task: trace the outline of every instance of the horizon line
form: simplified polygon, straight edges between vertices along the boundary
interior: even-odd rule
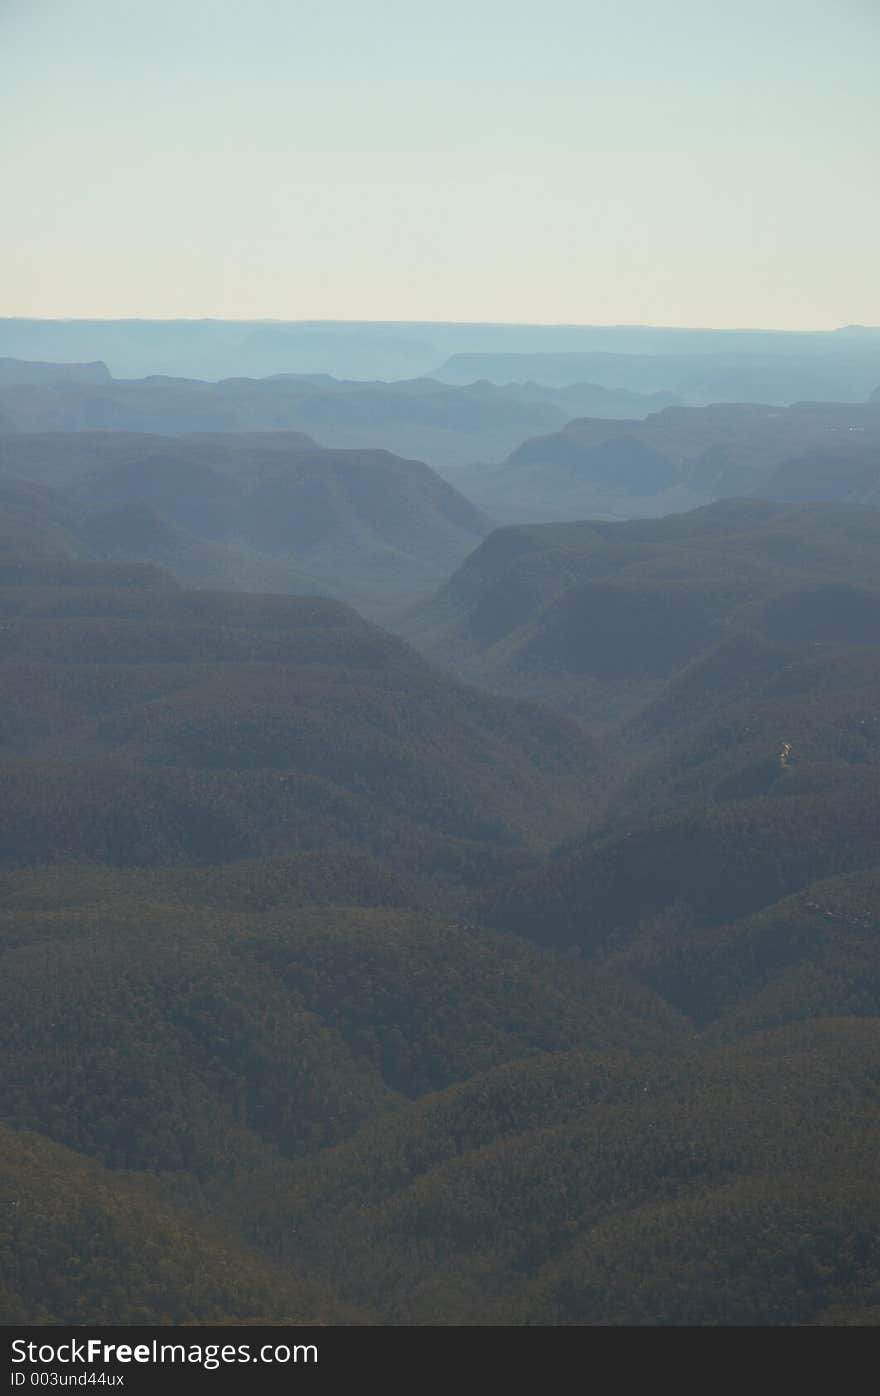
[[[676,332],[758,333],[788,335],[832,334],[850,332],[880,333],[880,326],[850,323],[827,328],[798,329],[773,326],[692,324],[674,325],[637,321],[629,322],[494,320],[383,319],[297,318],[254,316],[147,316],[143,315],[85,316],[0,315],[0,323],[20,322],[46,324],[230,324],[299,325],[303,326],[352,325],[387,326],[416,325],[446,327],[563,329],[609,329],[658,330]]]

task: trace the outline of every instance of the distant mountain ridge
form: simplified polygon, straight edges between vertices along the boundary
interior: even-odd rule
[[[457,384],[482,377],[494,382],[531,379],[555,385],[583,379],[609,389],[644,393],[669,392],[688,405],[700,406],[715,402],[753,402],[782,405],[803,399],[861,402],[873,390],[880,367],[880,333],[863,340],[838,341],[824,358],[807,352],[786,352],[787,344],[770,342],[760,349],[717,352],[708,347],[697,353],[664,352],[654,353],[592,351],[559,353],[455,354],[432,370],[434,377]]]
[[[141,379],[114,379],[75,372],[54,375],[53,365],[30,365],[32,376],[5,380],[0,372],[0,412],[7,431],[146,431],[172,435],[196,432],[238,432],[264,430],[300,430],[317,437],[323,444],[346,448],[372,447],[427,460],[436,467],[456,468],[474,460],[500,460],[526,437],[560,428],[574,415],[639,416],[677,402],[672,394],[641,395],[599,388],[589,383],[571,383],[559,388],[533,383],[509,383],[499,387],[485,380],[457,387],[426,378],[389,382],[342,381],[325,374],[277,375],[265,378],[231,378],[213,382],[156,375]]]
[[[110,369],[101,361],[86,363],[49,363],[37,361],[27,361],[9,358],[0,358],[0,387],[28,385],[89,384],[105,384],[111,381]]]
[[[865,501],[872,499],[880,466],[880,403],[800,402],[786,408],[750,403],[720,403],[701,408],[671,407],[640,420],[611,422],[597,418],[573,419],[558,432],[524,441],[501,464],[471,466],[455,477],[461,488],[495,518],[515,522],[660,516],[685,511],[719,498],[744,496]]]
[[[807,332],[656,327],[632,325],[519,325],[487,323],[169,320],[51,320],[0,318],[0,354],[26,359],[65,360],[104,359],[117,378],[159,373],[215,379],[245,374],[257,377],[278,373],[328,373],[340,378],[410,378],[429,374],[450,355],[592,353],[653,356],[717,354],[795,356],[821,360],[877,358],[880,329],[852,325],[832,331]],[[835,396],[829,380],[820,396]],[[520,376],[508,373],[500,382]]]

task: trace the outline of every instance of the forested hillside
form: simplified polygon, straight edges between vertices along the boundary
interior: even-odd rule
[[[871,509],[743,501],[660,522],[501,530],[490,537],[444,595],[450,656],[516,649],[492,631],[491,618],[527,633],[528,684],[500,665],[495,685],[541,689],[557,708],[467,687],[332,599],[188,591],[156,567],[7,552],[0,568],[2,808],[0,815],[0,938],[4,1067],[0,1098],[0,1316],[8,1322],[313,1322],[335,1324],[872,1324],[880,1281],[876,1176],[880,993],[877,525]],[[554,649],[560,586],[571,629]],[[596,626],[618,591],[613,627]],[[61,506],[51,520],[59,538],[70,522]]]
[[[767,674],[779,657],[811,645],[880,643],[880,509],[850,505],[792,505],[755,500],[728,500],[679,516],[622,523],[588,522],[501,528],[489,536],[434,598],[413,608],[401,627],[429,655],[502,692],[538,695],[595,721],[618,722],[652,699],[691,722],[681,685],[701,701],[717,701],[753,675]],[[672,696],[663,697],[665,683],[676,683]]]

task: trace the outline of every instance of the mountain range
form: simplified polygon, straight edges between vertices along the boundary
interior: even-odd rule
[[[878,993],[880,512],[867,505],[789,504],[751,498],[660,520],[495,530],[434,601],[412,610],[407,628],[447,671],[335,600],[187,590],[152,564],[96,562],[7,546],[0,564],[0,667],[3,671],[0,938],[5,1056],[0,1137],[0,1312],[6,1322],[291,1323],[420,1325],[870,1325],[878,1321]],[[76,462],[58,456],[43,471],[82,482]]]
[[[615,325],[536,325],[422,322],[315,322],[192,320],[51,320],[0,317],[0,355],[29,360],[79,361],[104,360],[116,378],[159,374],[210,379],[296,373],[374,380],[447,375],[445,366],[454,355],[492,356],[489,373],[467,371],[468,380],[484,376],[502,383],[521,379],[521,371],[511,372],[508,356],[539,356],[539,373],[525,373],[541,382],[572,382],[584,375],[553,377],[548,356],[571,355],[607,356],[607,376],[588,378],[602,386],[644,391],[635,380],[651,372],[649,360],[680,359],[686,363],[657,364],[661,390],[673,391],[672,376],[685,377],[701,390],[718,367],[724,371],[722,398],[739,372],[755,383],[752,359],[765,360],[759,385],[787,388],[783,401],[812,394],[790,385],[806,372],[821,399],[850,398],[855,376],[872,371],[873,379],[861,397],[880,384],[880,329],[852,324],[832,331],[805,332]],[[733,395],[740,400],[754,395],[738,387]],[[700,362],[713,355],[713,366]]]
[[[267,378],[235,378],[214,382],[157,376],[128,380],[112,379],[104,365],[60,365],[0,361],[0,423],[6,432],[90,431],[101,430],[177,434],[295,430],[316,435],[324,445],[345,448],[380,448],[423,459],[440,468],[460,467],[474,460],[500,460],[529,436],[561,428],[572,416],[639,417],[678,401],[672,394],[641,395],[580,382],[557,387],[528,382],[497,386],[486,381],[453,387],[429,378],[395,382],[340,381],[328,375],[284,375]]]
[[[498,383],[526,378],[557,385],[583,379],[608,389],[644,393],[668,392],[688,405],[701,406],[719,402],[752,402],[781,405],[804,399],[862,402],[874,389],[880,368],[880,335],[865,339],[823,346],[826,354],[810,353],[781,342],[727,352],[716,352],[709,343],[698,352],[678,353],[668,348],[665,352],[645,354],[636,352],[494,353],[458,353],[433,370],[434,376],[449,383],[466,383],[478,378]]]
[[[873,331],[785,337],[582,331],[437,327],[117,326],[97,356],[98,331],[56,329],[78,362],[49,362],[50,331],[29,326],[47,361],[0,365],[0,782],[0,1018],[0,1323],[422,1326],[875,1326],[880,1319],[880,1112],[880,416],[875,402],[665,404],[589,384],[340,381],[317,373],[260,380],[113,379],[117,354],[344,353],[363,365],[374,355],[584,353],[634,361],[729,356],[760,374],[771,352],[813,374],[871,359]]]

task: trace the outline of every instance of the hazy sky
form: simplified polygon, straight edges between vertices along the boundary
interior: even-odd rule
[[[412,319],[822,327],[880,321],[880,0],[397,0],[0,0],[0,189],[0,315]]]

